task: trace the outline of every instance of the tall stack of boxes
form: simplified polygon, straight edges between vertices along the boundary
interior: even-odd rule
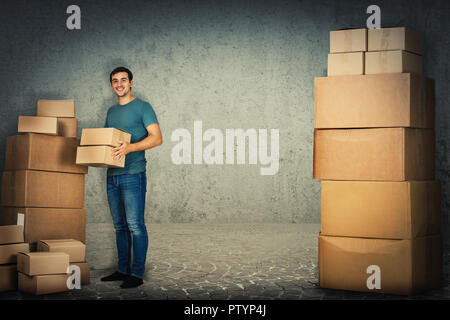
[[[3,207],[2,212],[2,225],[17,225],[18,214],[22,214],[24,218],[23,233],[25,242],[29,243],[31,252],[36,251],[38,241],[42,239],[74,239],[85,243],[86,223],[86,210],[84,206],[85,175],[89,168],[75,164],[77,146],[81,143],[77,137],[77,120],[75,116],[74,100],[39,100],[37,106],[37,116],[19,116],[18,127],[18,135],[7,137],[6,150],[5,170],[2,175],[2,186],[1,203]]]
[[[321,287],[345,290],[377,292],[407,295],[440,286],[442,275],[442,251],[440,202],[441,196],[440,183],[434,179],[434,80],[422,76],[423,36],[407,28],[384,28],[375,30],[359,29],[339,30],[330,32],[330,51],[328,63],[328,77],[317,77],[315,83],[314,178],[322,180],[321,209],[322,230],[319,236],[319,281]]]

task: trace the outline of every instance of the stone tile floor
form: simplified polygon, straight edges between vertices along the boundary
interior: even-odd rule
[[[450,299],[449,262],[449,250],[444,251],[444,282],[441,288],[417,295],[408,297],[371,293],[361,293],[318,288],[317,247],[317,238],[321,227],[317,224],[148,224],[149,247],[144,285],[133,289],[120,289],[120,282],[107,283],[101,282],[100,278],[113,272],[116,258],[114,232],[110,224],[88,224],[87,233],[87,260],[91,266],[91,283],[78,290],[72,290],[68,292],[36,296],[16,291],[0,293],[0,300],[188,300],[238,300],[242,299],[257,300],[333,300],[436,299]]]

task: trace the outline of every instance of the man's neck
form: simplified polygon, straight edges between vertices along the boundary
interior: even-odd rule
[[[122,97],[118,97],[118,101],[119,105],[123,105],[127,104],[135,99],[136,98],[132,96],[131,93],[127,95]]]

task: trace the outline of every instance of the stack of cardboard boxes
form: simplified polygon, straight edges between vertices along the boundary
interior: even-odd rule
[[[73,100],[39,100],[37,107],[37,116],[19,116],[18,127],[18,135],[7,137],[6,150],[5,170],[2,176],[2,186],[1,203],[3,207],[2,214],[2,225],[17,225],[18,215],[22,214],[24,218],[24,241],[30,244],[30,251],[35,251],[39,240],[44,239],[75,239],[85,243],[86,221],[86,210],[84,206],[84,177],[89,168],[75,164],[76,152],[79,142],[77,135],[77,122]]]
[[[407,28],[385,28],[372,30],[362,29],[339,30],[330,32],[330,51],[328,63],[328,77],[315,78],[314,178],[323,180],[321,200],[322,229],[319,238],[319,279],[321,287],[346,290],[378,292],[409,295],[422,290],[439,287],[442,275],[442,253],[440,199],[440,183],[434,180],[434,80],[422,76],[423,36]]]
[[[17,254],[20,252],[29,252],[29,243],[24,243],[23,230],[23,226],[19,225],[9,225],[7,226],[0,226],[0,292],[13,290],[17,290]]]
[[[17,259],[18,281],[18,288],[21,291],[38,295],[68,291],[69,289],[67,282],[69,278],[69,274],[67,273],[69,265],[69,256],[67,253],[59,252],[30,252],[28,253],[19,253]]]
[[[85,251],[86,246],[80,241],[72,239],[60,239],[56,240],[40,240],[38,243],[37,250],[40,252],[63,252],[69,254],[69,264],[79,266],[81,273],[81,285],[85,285],[90,283],[90,277],[89,264],[86,262],[85,257],[86,256]]]
[[[77,137],[77,119],[75,116],[75,111],[74,100],[46,100],[40,99],[37,103],[37,116],[19,116],[18,121],[18,133],[28,133],[30,132],[64,136],[65,137]]]
[[[77,265],[80,269],[80,285],[84,285],[89,283],[89,267],[85,261],[85,246],[81,241],[70,239],[61,239],[59,240],[42,240],[38,242],[37,252],[19,253],[17,259],[18,281],[18,287],[20,291],[38,295],[68,291],[70,282],[68,271],[68,267],[72,265]]]
[[[112,149],[119,146],[119,141],[123,141],[130,142],[131,138],[131,134],[119,129],[113,128],[84,128],[82,132],[80,145],[77,149],[76,160],[76,164],[98,167],[112,167],[123,168],[125,164],[125,157],[119,160],[112,157]]]

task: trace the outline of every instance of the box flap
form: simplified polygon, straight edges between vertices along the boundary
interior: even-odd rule
[[[61,257],[68,256],[68,254],[63,252],[56,252],[38,251],[40,252],[35,252],[23,253],[30,257],[30,259],[35,259],[51,257]]]
[[[17,254],[19,255],[20,253],[20,255],[29,256],[29,253],[31,252],[18,252]]]
[[[47,246],[52,248],[65,247],[72,247],[85,246],[81,241],[72,239],[55,239],[53,240],[40,240],[40,242],[41,242]]]

